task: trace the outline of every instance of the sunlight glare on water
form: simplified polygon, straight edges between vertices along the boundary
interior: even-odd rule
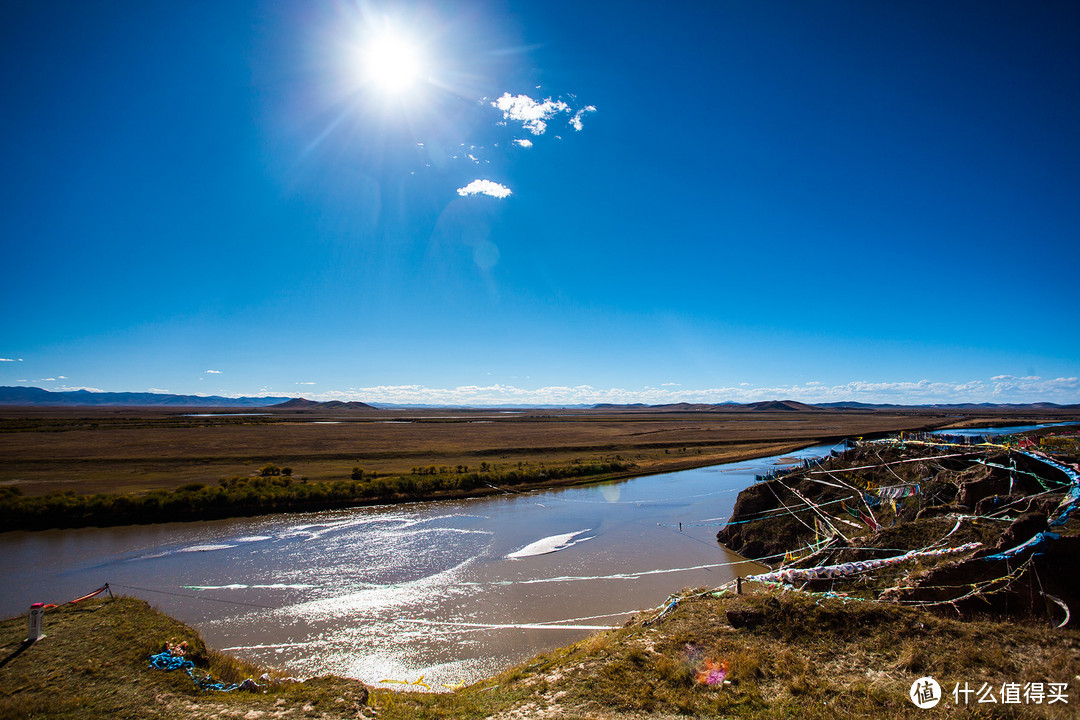
[[[13,616],[35,601],[62,602],[108,582],[120,592],[146,598],[165,611],[197,627],[211,646],[300,677],[334,673],[378,684],[385,679],[412,682],[422,676],[432,688],[479,680],[530,656],[575,642],[598,628],[620,626],[635,612],[655,608],[683,587],[714,587],[760,567],[726,551],[714,540],[741,489],[779,462],[773,458],[600,484],[476,499],[147,526],[6,534],[0,550],[0,568],[11,581],[0,593],[0,609]],[[828,448],[817,447],[784,456],[796,459],[827,454]]]

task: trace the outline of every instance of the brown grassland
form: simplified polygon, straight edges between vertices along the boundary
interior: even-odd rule
[[[521,464],[559,466],[577,462],[625,460],[636,465],[630,476],[707,465],[788,451],[798,447],[854,436],[971,423],[1065,419],[1078,416],[1044,411],[1025,414],[835,411],[809,412],[658,412],[646,410],[552,410],[504,412],[481,410],[413,410],[342,412],[268,411],[264,414],[232,415],[215,408],[207,417],[192,417],[202,411],[147,408],[28,408],[0,407],[0,485],[16,486],[26,497],[70,490],[79,493],[125,493],[176,488],[194,482],[214,484],[224,477],[251,475],[266,463],[292,468],[294,476],[322,482],[348,479],[354,466],[383,476],[408,473],[415,467],[467,465],[474,468],[482,462],[505,467]]]
[[[197,674],[230,684],[260,676],[265,670],[207,649],[196,631],[134,599],[93,600],[48,611],[44,639],[22,650],[26,617],[0,623],[0,719],[223,718],[380,718],[384,720],[436,719],[663,720],[679,717],[776,719],[801,718],[1075,718],[1077,677],[1080,673],[1080,632],[988,619],[965,621],[883,603],[850,603],[765,590],[739,597],[728,592],[686,591],[680,604],[659,620],[655,611],[642,613],[620,629],[598,634],[576,644],[538,657],[473,686],[438,693],[371,690],[354,680],[328,676],[293,684],[264,681],[258,692],[201,692],[183,672],[151,669],[147,659],[167,642],[188,641]],[[1067,702],[998,704],[956,703],[950,692],[958,682],[978,690],[985,683],[998,695],[1006,682],[1067,683]],[[919,710],[907,699],[911,683],[927,674],[940,680],[945,696],[934,711]],[[704,684],[700,672],[710,667],[726,667],[726,682]],[[758,617],[753,625],[737,619]]]

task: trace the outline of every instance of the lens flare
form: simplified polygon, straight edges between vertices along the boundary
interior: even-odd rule
[[[423,75],[423,61],[421,49],[409,39],[395,32],[385,31],[373,37],[365,44],[362,54],[362,72],[365,80],[383,92],[391,94],[404,93],[417,84]]]

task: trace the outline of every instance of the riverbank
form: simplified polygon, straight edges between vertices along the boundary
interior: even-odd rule
[[[1018,623],[986,621],[964,622],[923,611],[878,603],[851,603],[772,591],[739,596],[728,592],[687,591],[663,613],[645,610],[622,627],[533,659],[467,688],[429,688],[440,692],[404,692],[366,687],[346,678],[327,676],[291,682],[275,671],[250,665],[207,649],[196,631],[134,599],[92,600],[47,611],[43,639],[19,652],[26,630],[26,617],[0,621],[0,718],[170,719],[247,718],[517,719],[522,718],[621,720],[734,717],[762,720],[798,717],[923,718],[927,714],[913,705],[908,696],[912,682],[929,674],[939,680],[950,717],[985,717],[985,706],[973,695],[956,703],[952,689],[989,687],[998,696],[1003,685],[1041,683],[1042,699],[994,704],[994,717],[1074,718],[1080,665],[1080,633]],[[167,672],[150,667],[149,658],[167,643],[187,642],[195,674],[231,684],[250,678],[261,686],[252,691],[201,691],[183,671]],[[427,690],[423,678],[409,678],[414,690]]]
[[[258,475],[223,478],[216,487],[194,482],[171,490],[155,490],[143,493],[81,495],[70,492],[24,497],[16,486],[0,486],[0,525],[6,530],[38,530],[56,528],[96,527],[226,518],[441,500],[475,498],[610,481],[754,459],[797,450],[814,443],[756,443],[709,449],[682,450],[641,466],[618,455],[552,467],[521,462],[511,465],[482,462],[479,468],[438,466],[415,468],[407,474],[384,477],[355,467],[349,480],[318,481],[292,477],[291,469],[268,465]]]
[[[730,549],[773,566],[775,571],[751,576],[746,580],[859,600],[880,600],[907,605],[941,609],[967,616],[993,614],[1075,627],[1080,623],[1080,585],[1074,567],[1080,548],[1080,432],[1069,425],[991,439],[927,434],[856,443],[831,457],[770,475],[740,493],[728,523],[716,537]]]
[[[41,486],[18,479],[0,482],[0,526],[7,530],[35,530],[204,520],[438,500],[463,499],[624,479],[754,459],[841,440],[841,436],[821,436],[789,440],[746,441],[690,439],[700,428],[676,427],[641,430],[637,420],[627,420],[633,436],[682,432],[684,446],[669,447],[670,443],[638,442],[625,452],[606,452],[610,447],[579,446],[580,455],[558,463],[536,459],[537,448],[517,454],[501,454],[480,448],[473,451],[475,457],[492,457],[477,464],[427,464],[396,472],[353,465],[348,475],[326,479],[309,478],[292,468],[268,462],[248,474],[139,491],[83,492],[101,483],[71,481],[83,471],[80,464],[71,464],[67,484],[79,488],[41,493]],[[903,423],[909,432],[935,427],[970,426],[971,420],[922,424]],[[773,433],[783,435],[791,419],[776,418]],[[34,434],[22,425],[11,433],[23,438]],[[887,435],[880,431],[861,430],[863,437]],[[49,438],[68,433],[54,428],[47,431]]]

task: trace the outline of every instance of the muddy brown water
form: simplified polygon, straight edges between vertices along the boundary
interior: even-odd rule
[[[499,497],[159,525],[0,534],[0,611],[7,617],[26,613],[31,602],[65,602],[108,582],[119,592],[144,598],[162,610],[197,627],[211,646],[301,677],[333,673],[379,684],[382,680],[415,681],[420,677],[433,688],[478,680],[533,655],[575,642],[597,629],[622,625],[634,612],[659,607],[670,593],[689,587],[714,587],[761,568],[718,546],[714,536],[731,511],[738,492],[779,463],[774,457],[594,485],[503,495]],[[785,461],[826,455],[830,447],[820,446],[784,455]]]

